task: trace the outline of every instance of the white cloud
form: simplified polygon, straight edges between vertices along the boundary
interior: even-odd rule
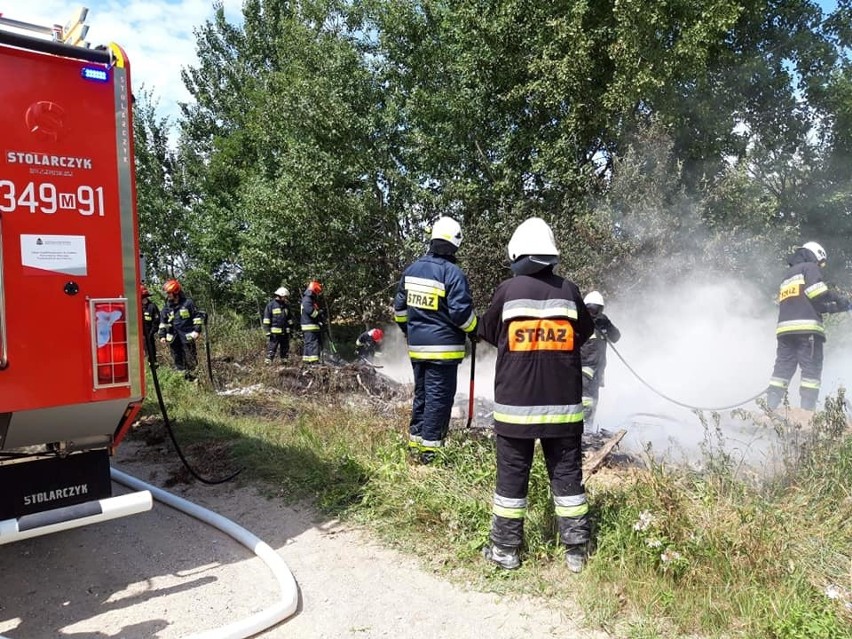
[[[196,64],[194,31],[214,14],[212,0],[84,0],[84,4],[90,8],[86,23],[90,26],[87,40],[95,45],[113,41],[124,47],[130,61],[133,87],[137,91],[143,86],[152,91],[159,100],[159,111],[174,120],[179,113],[178,102],[188,102],[190,97],[180,78],[181,68]],[[68,0],[41,0],[37,2],[18,0],[12,3],[0,5],[0,9],[5,17],[42,25],[63,24],[82,3]],[[226,14],[232,22],[241,18],[241,0],[224,0]]]

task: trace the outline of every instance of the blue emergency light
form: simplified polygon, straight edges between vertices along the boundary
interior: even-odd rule
[[[100,82],[107,82],[109,78],[108,70],[98,67],[84,66],[81,71],[81,76],[85,79]]]

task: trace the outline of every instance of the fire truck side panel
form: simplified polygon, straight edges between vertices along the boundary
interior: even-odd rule
[[[0,449],[114,433],[127,403],[142,399],[144,375],[141,350],[138,265],[129,71],[119,48],[114,47],[118,63],[111,68],[74,59],[0,46],[0,241],[2,264],[0,300],[4,305],[7,364],[0,372],[0,414],[12,413]],[[103,70],[102,80],[85,78],[86,70]]]

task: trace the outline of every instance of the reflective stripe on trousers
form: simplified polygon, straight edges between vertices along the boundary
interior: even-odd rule
[[[497,452],[497,484],[492,519],[491,542],[505,547],[518,548],[523,540],[524,517],[519,510],[526,507],[529,478],[535,447],[535,439],[512,438],[496,435],[495,440]],[[581,435],[542,439],[541,443],[557,510],[557,520],[561,542],[568,545],[575,545],[587,542],[590,536],[590,527],[587,504],[582,481],[581,454]]]

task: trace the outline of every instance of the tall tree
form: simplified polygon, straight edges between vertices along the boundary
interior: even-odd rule
[[[201,197],[192,209],[196,223],[210,231],[201,247],[200,261],[210,275],[209,286],[221,294],[249,300],[266,294],[282,283],[299,290],[311,276],[326,279],[326,289],[352,312],[364,303],[363,292],[384,287],[399,265],[393,246],[398,240],[397,214],[391,209],[388,197],[388,152],[382,136],[380,93],[368,66],[368,43],[359,35],[364,27],[358,13],[344,1],[288,2],[281,0],[247,0],[241,28],[227,23],[222,8],[197,32],[199,64],[185,71],[184,78],[197,103],[185,106],[182,141],[195,154],[192,162]],[[348,265],[345,274],[340,268],[341,259]]]
[[[584,268],[612,269],[612,260],[645,257],[663,247],[640,232],[650,211],[673,207],[661,229],[689,211],[687,227],[713,239],[737,228],[738,238],[773,235],[780,245],[799,233],[840,228],[837,245],[852,233],[852,220],[843,217],[850,198],[848,167],[849,70],[842,53],[851,33],[849,0],[827,17],[814,0],[604,0],[555,3],[544,0],[246,0],[242,24],[228,24],[222,9],[197,31],[198,63],[183,72],[194,102],[184,106],[178,166],[191,187],[184,202],[187,234],[186,259],[213,296],[237,304],[250,302],[282,283],[299,290],[308,277],[324,277],[345,310],[356,313],[377,292],[388,288],[404,262],[421,249],[429,223],[442,213],[460,217],[467,237],[461,254],[482,298],[505,273],[500,256],[515,224],[531,214],[546,217],[575,256],[585,254]],[[657,194],[637,171],[642,167],[662,185]]]
[[[136,93],[133,109],[133,121],[135,148],[137,197],[140,229],[140,250],[146,259],[149,279],[159,280],[186,271],[192,242],[187,223],[179,164],[169,138],[171,127],[168,119],[157,115],[157,100],[144,87]]]

